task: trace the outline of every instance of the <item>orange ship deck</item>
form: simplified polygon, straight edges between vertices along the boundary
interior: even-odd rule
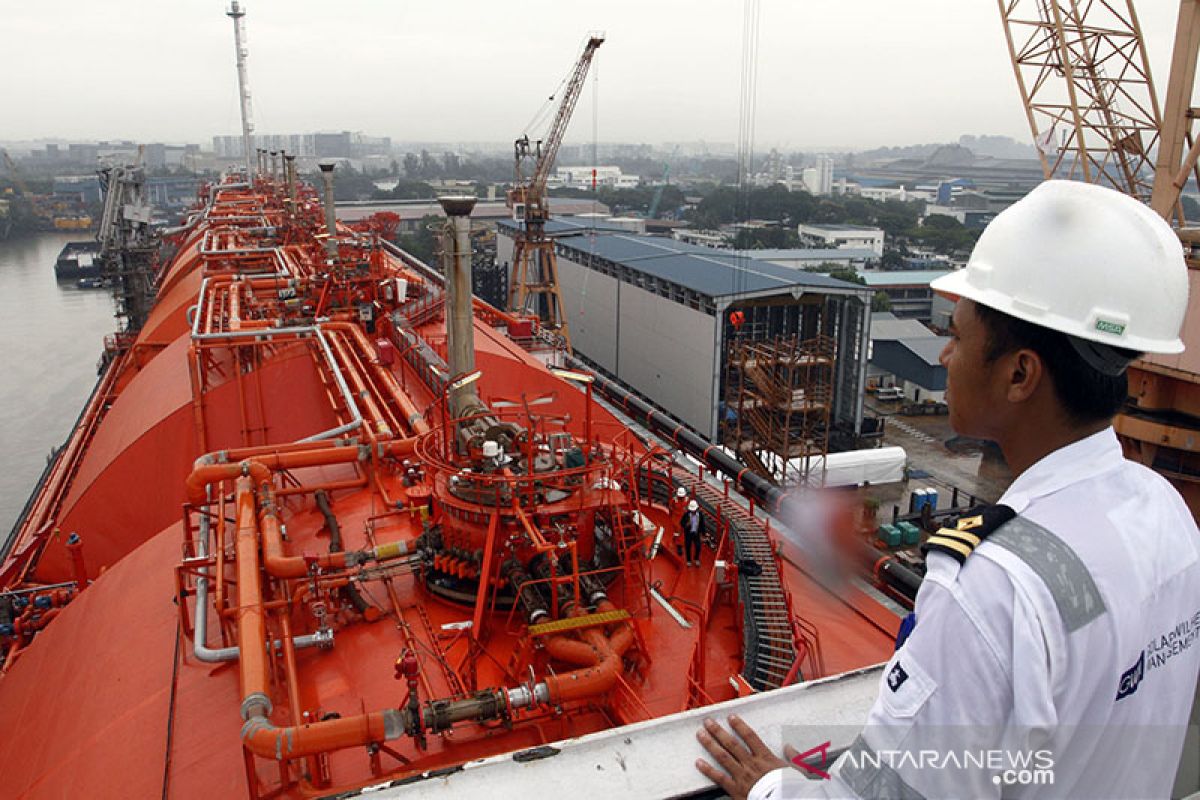
[[[526,432],[527,464],[549,458],[543,473],[471,475],[441,458],[447,424],[441,391],[419,351],[447,357],[435,279],[347,230],[338,232],[343,284],[322,261],[318,206],[310,194],[289,214],[283,188],[266,181],[255,188],[218,190],[161,273],[158,303],[134,344],[113,364],[0,568],[3,589],[38,598],[63,583],[46,610],[22,609],[22,629],[6,648],[0,683],[1,767],[5,797],[218,797],[328,794],[673,713],[755,691],[747,663],[747,623],[760,626],[763,668],[779,682],[821,678],[887,659],[897,619],[864,593],[831,593],[803,571],[789,545],[759,549],[767,605],[751,605],[735,552],[747,535],[773,544],[768,525],[695,475],[657,459],[612,415],[508,335],[523,323],[477,302],[474,332],[478,396],[501,423]],[[671,547],[669,498],[679,485],[702,501],[712,535],[698,568],[687,568]],[[210,664],[196,658],[192,628],[202,576],[208,611],[207,646],[241,648],[235,660]],[[255,743],[246,716],[280,730],[276,753]],[[553,462],[555,440],[590,452],[585,466]],[[586,602],[588,569],[605,580],[606,600]],[[462,499],[472,482],[512,502]],[[332,643],[292,650],[292,636],[332,635]],[[331,547],[331,520],[317,503],[322,488],[342,541],[339,553]],[[511,563],[525,561],[528,584],[505,583]],[[275,238],[237,221],[241,217],[268,220]],[[438,701],[466,716],[438,725]],[[512,600],[522,585],[535,586],[541,601]],[[350,429],[316,443],[294,444],[339,426]],[[548,578],[536,578],[538,559],[556,564]],[[359,320],[364,301],[377,309],[370,326]],[[545,492],[545,500],[522,506],[522,492]],[[412,711],[404,711],[410,684],[418,688]],[[396,278],[406,280],[407,299],[397,298]],[[295,453],[330,459],[311,466]],[[545,603],[537,625],[526,612]],[[401,674],[406,651],[416,670]],[[345,553],[373,555],[349,564]]]

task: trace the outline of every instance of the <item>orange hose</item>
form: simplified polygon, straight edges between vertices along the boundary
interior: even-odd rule
[[[629,622],[623,622],[610,637],[597,628],[586,629],[581,632],[582,642],[562,635],[550,637],[546,643],[547,651],[557,659],[581,665],[580,669],[549,676],[545,680],[551,702],[557,704],[604,694],[615,685],[622,670],[622,656],[635,640]],[[597,612],[613,611],[616,607],[609,601],[602,600],[597,606]],[[582,611],[577,608],[573,615],[582,615]]]

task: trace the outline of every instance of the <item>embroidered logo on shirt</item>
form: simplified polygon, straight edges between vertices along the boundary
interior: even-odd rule
[[[1134,693],[1148,673],[1168,666],[1174,657],[1181,655],[1200,642],[1200,609],[1193,614],[1181,620],[1173,627],[1153,637],[1141,653],[1136,663],[1120,676],[1118,690],[1115,700],[1119,700]]]
[[[1120,678],[1118,691],[1115,700],[1118,701],[1136,692],[1144,676],[1145,670],[1145,653],[1143,652],[1133,667],[1123,673]]]
[[[901,686],[908,680],[908,674],[903,668],[899,662],[897,662],[887,676],[887,681],[889,688],[893,693],[898,691]]]

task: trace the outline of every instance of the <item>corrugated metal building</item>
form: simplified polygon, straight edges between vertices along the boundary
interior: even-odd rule
[[[876,312],[871,318],[871,367],[895,377],[902,386],[905,397],[915,402],[924,400],[943,401],[946,387],[946,368],[940,364],[940,355],[949,337],[936,335],[917,320],[896,318],[892,313]]]
[[[743,254],[692,245],[665,238],[627,234],[561,218],[550,221],[545,231],[556,240],[560,289],[575,351],[707,437],[717,440],[727,343],[738,333],[730,321],[730,312],[741,309],[745,318],[739,334],[764,340],[779,336],[809,338],[824,334],[837,340],[832,415],[835,427],[857,434],[862,431],[862,397],[866,379],[869,307],[872,291],[859,285],[750,258]],[[497,257],[500,264],[511,264],[516,223],[504,220],[498,224]]]

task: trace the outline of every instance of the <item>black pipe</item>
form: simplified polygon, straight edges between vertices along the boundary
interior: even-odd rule
[[[588,365],[573,359],[567,359],[572,367],[585,370],[594,375],[593,387],[637,421],[675,444],[714,470],[722,473],[732,479],[737,487],[771,511],[781,511],[787,496],[784,491],[739,462],[720,448],[697,434],[672,417],[656,409],[610,380],[592,370]]]
[[[530,577],[520,562],[513,559],[502,566],[502,572],[517,596],[518,600],[526,611],[528,621],[532,624],[540,617],[549,617],[549,607],[535,585],[530,583]]]
[[[314,494],[315,503],[322,514],[330,534],[330,543],[329,548],[330,552],[341,552],[343,548],[340,526],[330,507],[328,496],[325,490],[319,488]]]
[[[343,552],[343,547],[340,526],[330,506],[328,496],[325,490],[317,490],[314,494],[315,503],[322,514],[330,534],[330,542],[329,549],[330,553]],[[347,599],[359,614],[365,614],[372,606],[352,584],[348,584],[340,590],[342,595]]]
[[[690,430],[681,422],[655,408],[582,362],[568,357],[569,366],[586,371],[594,376],[593,387],[632,418],[674,444],[712,469],[729,477],[744,494],[754,499],[770,512],[787,517],[788,506],[795,502],[794,498],[732,457],[719,447]],[[864,545],[863,557],[879,578],[908,598],[914,599],[922,578],[894,558],[879,552],[868,545]]]

